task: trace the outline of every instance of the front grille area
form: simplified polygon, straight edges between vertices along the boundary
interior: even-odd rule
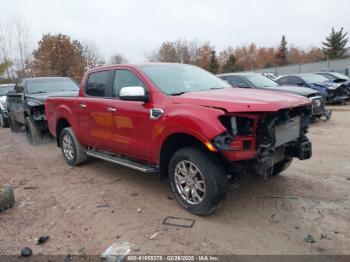
[[[322,113],[324,106],[324,100],[322,96],[315,96],[310,98],[312,107],[312,115],[318,115]]]
[[[259,121],[256,132],[257,136],[257,148],[261,147],[261,149],[271,148],[276,146],[280,146],[282,144],[278,142],[276,145],[276,130],[279,126],[283,126],[287,125],[294,119],[301,119],[296,122],[298,127],[297,127],[300,131],[300,137],[307,133],[308,128],[310,121],[310,107],[300,107],[298,108],[288,109],[284,109],[277,112],[278,113],[273,113],[267,114],[264,118]]]
[[[335,90],[335,95],[342,96],[347,96],[348,94],[347,90],[346,90],[345,86],[341,86]]]
[[[326,96],[330,99],[334,97],[337,97],[348,96],[348,91],[345,86],[341,86],[336,89],[334,90],[328,90],[328,95]]]

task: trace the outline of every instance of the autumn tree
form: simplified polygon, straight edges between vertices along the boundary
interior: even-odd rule
[[[280,45],[276,54],[276,57],[278,65],[284,65],[288,64],[288,60],[287,59],[288,53],[287,42],[285,36],[286,35],[283,35],[281,41]]]
[[[66,76],[71,77],[76,80],[80,81],[85,71],[86,63],[83,52],[84,52],[83,47],[80,42],[76,40],[72,40],[69,36],[61,34],[54,35],[46,34],[42,38],[38,43],[38,48],[33,53],[34,59],[31,64],[31,68],[35,76]]]
[[[305,55],[307,63],[308,62],[315,62],[324,60],[325,58],[324,54],[321,48],[317,47],[311,47],[310,49],[306,50]]]
[[[184,39],[177,39],[176,41],[172,42],[172,44],[175,50],[175,58],[176,62],[189,64],[190,63],[194,62],[193,61],[194,56],[191,57],[190,48],[191,50],[191,43],[188,41]]]
[[[209,42],[201,43],[195,40],[190,41],[183,39],[178,39],[174,41],[166,41],[162,43],[159,47],[149,54],[146,54],[147,59],[152,62],[160,62],[179,63],[194,64],[207,69],[210,61],[211,54],[214,49],[211,47]]]
[[[324,55],[330,59],[334,59],[341,58],[345,57],[347,52],[346,47],[349,38],[347,37],[348,33],[344,33],[342,28],[338,31],[337,31],[333,28],[332,27],[331,32],[324,42],[322,42]]]
[[[193,58],[193,64],[198,66],[204,69],[209,70],[209,66],[211,62],[210,62],[213,56],[213,53],[214,49],[210,44],[210,42],[207,42],[198,47],[196,57]]]
[[[245,70],[251,70],[259,68],[257,62],[258,47],[254,43],[250,43],[252,44],[245,46],[237,47],[234,52],[237,62],[243,66]]]

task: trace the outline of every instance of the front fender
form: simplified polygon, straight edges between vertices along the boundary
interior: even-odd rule
[[[213,108],[203,107],[187,106],[175,110],[165,115],[160,119],[158,121],[153,130],[152,139],[154,142],[152,157],[158,164],[159,162],[160,150],[167,138],[175,134],[186,134],[192,136],[204,144],[225,131],[226,129],[221,123],[218,118],[225,113],[223,110]]]

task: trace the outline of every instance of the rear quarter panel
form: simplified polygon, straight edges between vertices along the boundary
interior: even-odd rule
[[[76,109],[77,97],[49,97],[46,102],[45,108],[46,114],[47,119],[50,132],[56,138],[56,127],[57,123],[60,119],[64,119],[69,122],[70,125],[73,129],[76,135],[79,137],[78,130],[78,121]]]

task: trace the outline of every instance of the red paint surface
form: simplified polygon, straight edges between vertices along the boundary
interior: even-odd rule
[[[134,65],[116,65],[89,70],[84,77],[80,88],[79,97],[51,97],[46,100],[46,112],[51,134],[56,137],[56,125],[59,119],[64,119],[69,122],[81,144],[123,154],[145,160],[151,163],[159,163],[159,157],[161,146],[168,137],[177,133],[184,133],[194,137],[203,143],[209,142],[226,130],[217,118],[225,114],[241,115],[247,113],[256,120],[260,112],[273,112],[286,108],[290,108],[309,104],[309,99],[296,95],[251,89],[251,90],[235,88],[186,93],[180,96],[168,96],[159,91],[155,85]],[[104,98],[86,97],[83,90],[89,74],[93,72],[107,69],[127,69],[135,73],[145,84],[150,95],[150,102],[141,102],[123,101],[116,98]],[[235,161],[254,158],[256,154],[255,149],[255,136],[249,137],[237,137],[232,146],[241,148],[243,140],[252,140],[252,150],[225,151],[221,153],[231,161]],[[150,119],[150,108],[160,108],[164,110],[163,116],[156,120]],[[107,107],[117,107],[117,112],[108,112]],[[86,108],[79,108],[80,103],[86,104]]]

